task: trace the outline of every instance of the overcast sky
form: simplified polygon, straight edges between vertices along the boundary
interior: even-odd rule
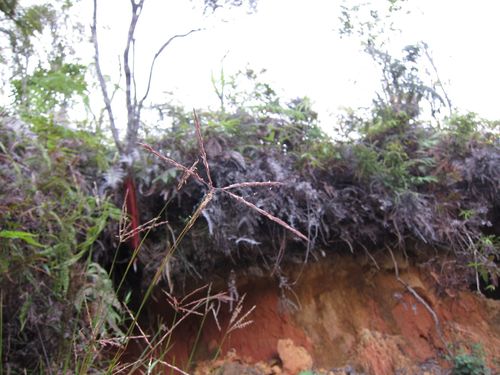
[[[138,25],[136,38],[137,70],[144,73],[138,75],[138,87],[144,87],[149,62],[158,46],[172,35],[200,27],[207,29],[184,39],[176,40],[158,60],[151,99],[160,100],[167,97],[162,92],[174,92],[174,100],[188,107],[215,107],[218,102],[211,85],[211,73],[219,73],[224,55],[224,68],[227,75],[249,66],[255,70],[268,69],[262,78],[286,97],[310,96],[326,128],[330,120],[328,116],[343,107],[369,106],[379,79],[378,71],[356,40],[341,40],[337,33],[340,0],[259,0],[257,13],[247,15],[244,9],[224,10],[211,17],[203,16],[199,8],[192,9],[197,1],[179,0],[146,0],[144,11]],[[500,86],[500,50],[497,45],[500,34],[500,2],[496,0],[407,0],[411,14],[397,17],[403,33],[392,40],[392,48],[399,49],[407,44],[424,41],[429,44],[441,78],[447,85],[447,91],[454,105],[460,109],[474,111],[487,118],[500,120],[500,110],[498,90]],[[117,80],[116,67],[126,41],[126,31],[130,17],[130,3],[125,0],[99,0],[99,33],[104,72]],[[81,19],[87,23],[92,9],[92,0],[81,0]],[[382,4],[388,0],[373,0],[374,4]]]

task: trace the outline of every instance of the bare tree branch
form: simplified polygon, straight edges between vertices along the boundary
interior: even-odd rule
[[[9,37],[12,36],[13,32],[9,30],[2,27],[0,27],[0,32],[7,34]]]
[[[440,87],[444,95],[448,107],[450,118],[452,115],[453,110],[452,103],[449,97],[442,81],[440,78],[438,71],[428,47],[427,43],[423,43],[424,51],[425,54],[433,69],[436,76],[437,82],[437,83]]]
[[[193,33],[203,30],[200,28],[198,29],[193,29],[188,32],[183,34],[179,34],[175,35],[170,38],[160,47],[156,53],[153,58],[150,66],[148,82],[146,91],[142,99],[140,100],[138,108],[138,113],[141,110],[144,102],[148,96],[150,91],[153,73],[155,63],[157,59],[165,49],[168,45],[176,39],[186,37]]]
[[[135,0],[131,0],[132,12],[132,17],[129,26],[127,38],[127,42],[123,57],[124,61],[124,68],[126,84],[126,96],[127,118],[127,128],[125,152],[130,153],[132,148],[135,146],[139,124],[139,120],[137,114],[137,109],[132,100],[132,84],[133,76],[130,65],[130,47],[133,42],[136,26],[142,10],[144,2],[144,0],[139,0],[136,4]]]
[[[133,94],[133,105],[136,112],[137,112],[137,102],[138,104],[137,97],[137,92],[136,71],[136,48],[135,50],[136,45],[135,40],[136,39],[132,40],[132,72]],[[138,120],[140,117],[138,114],[137,116]]]
[[[136,145],[140,121],[141,112],[144,103],[150,92],[154,67],[157,59],[171,42],[178,38],[185,37],[202,29],[193,29],[186,33],[174,35],[165,42],[158,50],[154,56],[150,66],[146,92],[139,102],[137,96],[137,90],[135,64],[135,32],[137,24],[142,12],[145,0],[130,0],[132,15],[128,30],[126,46],[123,55],[123,69],[125,77],[125,91],[127,114],[127,129],[124,144],[120,142],[119,137],[111,107],[111,103],[100,67],[96,27],[97,22],[96,17],[97,0],[94,0],[94,15],[92,29],[92,34],[96,53],[95,55],[97,72],[104,98],[106,109],[110,118],[111,128],[115,142],[120,153],[124,153],[129,154]]]
[[[120,153],[123,152],[123,147],[120,141],[119,136],[118,130],[115,123],[115,118],[112,111],[111,100],[108,94],[106,83],[104,79],[100,65],[99,48],[97,37],[97,0],[94,0],[93,21],[91,28],[92,40],[94,45],[95,53],[94,58],[95,62],[96,70],[104,101],[105,107],[109,117],[111,132],[117,148]]]

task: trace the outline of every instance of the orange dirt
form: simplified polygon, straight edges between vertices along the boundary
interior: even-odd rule
[[[284,300],[275,279],[238,274],[238,288],[240,295],[247,293],[243,310],[256,306],[255,311],[248,317],[254,322],[249,326],[236,330],[229,334],[222,345],[222,356],[231,353],[238,356],[239,360],[247,363],[264,362],[270,365],[280,364],[277,348],[279,339],[289,339],[296,345],[304,348],[312,355],[314,368],[330,368],[350,365],[369,374],[390,374],[403,369],[410,373],[417,373],[417,366],[425,361],[445,365],[444,356],[448,350],[446,344],[459,344],[467,346],[479,342],[484,349],[490,366],[500,358],[500,301],[489,300],[470,292],[457,292],[455,297],[441,297],[436,294],[432,278],[419,268],[407,265],[399,258],[400,277],[436,312],[444,337],[440,336],[431,313],[395,278],[391,262],[383,258],[379,263],[382,270],[378,271],[367,261],[345,256],[339,256],[332,259],[310,264],[303,268],[297,265],[285,267],[289,281],[298,280],[293,286],[293,292],[288,291]],[[194,344],[200,319],[190,319],[176,331],[173,337],[173,346],[164,360],[184,365]],[[218,329],[213,317],[209,316],[205,322],[200,341],[196,346],[196,360],[212,359],[220,345],[223,335]],[[231,314],[225,304],[217,317],[223,330],[228,326]],[[287,300],[298,306],[297,310],[283,308]],[[161,303],[155,310],[167,310]]]

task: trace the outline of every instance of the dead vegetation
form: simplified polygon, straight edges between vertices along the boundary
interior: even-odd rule
[[[483,277],[490,285],[498,285],[498,193],[500,177],[500,156],[497,138],[491,133],[481,131],[482,121],[465,116],[453,118],[445,129],[436,129],[394,114],[395,126],[376,128],[374,122],[360,124],[371,128],[356,139],[334,143],[310,121],[296,121],[290,116],[257,116],[242,112],[232,115],[222,113],[203,114],[206,157],[200,156],[193,125],[188,116],[173,130],[150,142],[148,147],[187,167],[180,168],[154,155],[143,155],[143,163],[136,172],[139,177],[140,204],[143,223],[158,215],[169,224],[152,229],[139,253],[144,269],[144,281],[147,285],[157,265],[158,254],[165,251],[206,195],[210,193],[210,202],[204,202],[200,217],[167,265],[170,282],[183,286],[186,278],[202,279],[217,270],[228,276],[230,269],[258,264],[279,276],[281,261],[307,262],[336,251],[367,252],[389,245],[403,249],[434,248],[436,253],[452,253],[457,260],[454,269],[470,283],[479,282],[476,278]],[[256,213],[256,208],[276,217],[307,236],[307,241],[278,223]],[[250,204],[242,204],[228,195],[228,188]],[[454,122],[466,122],[471,129],[467,134]],[[262,186],[243,183],[247,181],[261,182]]]
[[[122,204],[119,188],[129,165],[109,167],[112,151],[97,138],[85,132],[76,132],[57,126],[34,133],[13,128],[3,121],[0,136],[0,174],[4,183],[0,188],[1,223],[3,336],[8,341],[2,356],[14,367],[31,360],[38,369],[60,368],[52,364],[74,360],[60,357],[69,331],[81,331],[81,340],[76,340],[71,354],[84,353],[84,367],[103,354],[97,346],[110,335],[119,335],[123,316],[103,266],[115,279],[115,289],[125,301],[129,290],[134,289],[142,307],[148,294],[159,284],[173,296],[181,296],[216,277],[227,281],[229,298],[236,302],[238,292],[230,279],[240,269],[256,266],[274,276],[281,289],[293,292],[281,265],[286,262],[305,263],[339,252],[372,254],[374,250],[399,248],[405,255],[426,263],[447,294],[450,289],[498,286],[500,154],[497,125],[469,115],[452,117],[440,128],[411,119],[401,113],[375,112],[368,118],[352,116],[344,119],[352,128],[351,136],[335,143],[318,128],[313,111],[298,99],[285,108],[277,105],[238,111],[202,112],[199,120],[177,109],[171,113],[175,125],[170,129],[144,138],[145,150],[137,151],[135,168],[140,224],[141,245],[127,252],[126,226],[106,197],[115,197],[116,207]],[[452,262],[441,267],[432,260],[435,255],[447,255]],[[53,319],[69,324],[52,330]],[[138,258],[136,271],[131,259]]]

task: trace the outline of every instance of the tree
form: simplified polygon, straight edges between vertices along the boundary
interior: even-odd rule
[[[8,80],[4,81],[4,87],[10,87],[14,99],[13,104],[20,116],[26,121],[35,125],[49,125],[53,120],[54,116],[66,117],[66,111],[70,103],[76,96],[85,97],[86,91],[85,73],[87,67],[75,61],[72,45],[77,44],[71,38],[81,38],[78,34],[71,31],[78,30],[80,24],[72,22],[69,15],[73,2],[62,0],[25,7],[17,1],[2,0],[0,4],[0,26],[0,33],[8,37],[0,41],[1,53],[0,58],[4,75]],[[51,48],[46,48],[49,43],[41,42],[42,37],[49,37]]]
[[[135,68],[131,65],[131,61],[134,57],[132,48],[135,41],[135,31],[144,6],[145,0],[131,0],[131,20],[129,26],[125,50],[123,53],[123,68],[125,76],[125,87],[127,119],[126,135],[124,140],[120,140],[119,131],[116,124],[116,119],[114,115],[111,101],[104,75],[101,69],[99,45],[97,37],[97,0],[94,0],[93,22],[91,27],[92,37],[95,53],[95,60],[96,72],[102,92],[105,107],[108,117],[111,131],[117,148],[121,155],[131,155],[136,146],[141,116],[145,101],[149,95],[156,61],[166,48],[176,39],[185,37],[200,30],[201,29],[194,29],[190,30],[185,33],[172,36],[164,43],[160,46],[151,61],[149,69],[149,76],[146,90],[140,98],[135,81]]]
[[[133,249],[137,249],[140,241],[139,236],[136,230],[139,225],[139,217],[136,194],[136,190],[132,168],[137,147],[138,135],[140,129],[141,117],[145,102],[150,94],[155,65],[156,61],[171,43],[178,39],[184,38],[201,30],[199,28],[189,30],[183,33],[174,35],[167,39],[157,50],[152,58],[149,66],[147,83],[145,91],[141,94],[138,90],[136,83],[136,73],[134,64],[135,38],[136,27],[138,23],[146,0],[130,0],[131,10],[131,15],[126,42],[126,46],[123,52],[123,71],[125,78],[125,93],[127,120],[126,132],[125,137],[121,140],[111,100],[104,75],[101,68],[99,44],[97,34],[97,0],[93,0],[93,19],[91,28],[92,38],[95,53],[94,57],[97,77],[100,85],[112,135],[118,151],[125,166],[124,177],[124,191],[127,211],[130,216],[131,230],[134,234],[131,238],[130,244]],[[240,6],[244,2],[240,0],[204,0],[205,11],[210,10],[214,12],[223,5]],[[251,9],[255,8],[256,0],[247,0]]]
[[[343,37],[357,37],[364,50],[381,69],[381,90],[374,101],[374,110],[381,120],[388,120],[387,116],[392,117],[397,117],[404,122],[417,119],[422,112],[422,109],[427,109],[434,118],[443,108],[447,108],[451,116],[452,105],[433,61],[429,47],[426,42],[418,42],[403,47],[399,57],[388,48],[391,37],[401,32],[395,21],[397,15],[401,15],[404,10],[404,0],[390,0],[380,3],[361,3],[355,2],[352,6],[341,5],[339,34]],[[423,108],[424,103],[427,108]]]

